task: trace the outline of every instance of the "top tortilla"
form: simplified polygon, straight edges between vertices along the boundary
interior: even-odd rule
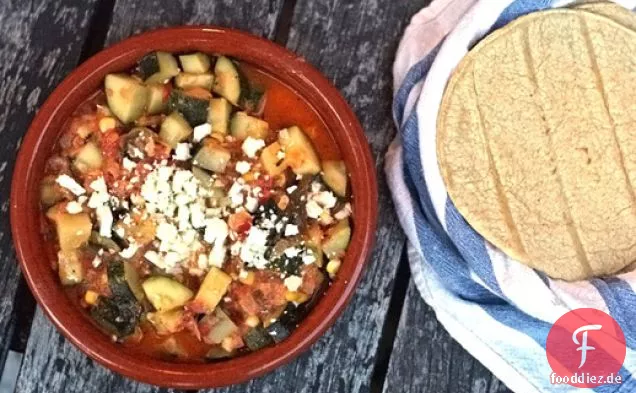
[[[604,5],[586,4],[584,10],[561,9],[535,13],[520,18],[481,41],[459,64],[447,87],[438,117],[437,150],[441,173],[454,204],[467,221],[488,240],[514,258],[555,278],[574,280],[617,273],[636,259],[636,199],[633,186],[636,182],[636,57],[636,33],[627,28],[634,18],[618,18],[618,23],[596,12],[614,16],[614,11]]]

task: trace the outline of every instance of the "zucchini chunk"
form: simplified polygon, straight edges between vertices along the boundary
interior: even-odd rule
[[[205,169],[218,173],[223,173],[225,170],[227,165],[231,158],[231,153],[226,149],[212,143],[207,143],[202,146],[193,159],[193,164]]]
[[[197,313],[210,313],[216,308],[221,299],[225,294],[232,280],[230,276],[221,270],[213,266],[203,281],[193,301],[189,304],[188,308]]]
[[[252,328],[245,334],[243,338],[247,346],[251,351],[255,351],[274,344],[274,340],[262,327],[258,326],[253,328]]]
[[[242,93],[239,101],[239,105],[243,110],[252,115],[259,116],[263,113],[265,105],[265,92],[263,89],[253,86],[242,87]]]
[[[211,189],[213,185],[214,181],[211,175],[205,170],[196,166],[192,166],[191,171],[193,175],[199,182],[202,187],[206,189]]]
[[[212,361],[225,359],[234,356],[234,352],[229,352],[219,346],[214,346],[216,347],[213,347],[207,352],[205,356],[207,360]]]
[[[276,344],[284,340],[291,335],[293,329],[291,329],[279,321],[277,320],[271,324],[265,329]]]
[[[155,52],[144,55],[139,61],[138,64],[138,70],[140,75],[143,80],[145,80],[152,75],[159,72],[160,68],[159,67],[159,63]]]
[[[168,106],[171,111],[178,111],[188,122],[193,127],[204,123],[207,121],[208,115],[209,99],[189,91],[188,92],[178,89],[173,89],[170,95]]]
[[[154,57],[154,63],[153,67],[148,69],[149,71],[158,68],[158,71],[143,79],[148,83],[165,83],[171,78],[175,76],[180,72],[177,61],[172,54],[166,52],[158,51],[148,55],[149,59],[147,61],[149,65]]]
[[[76,250],[88,242],[91,234],[92,224],[88,213],[72,214],[67,213],[60,205],[56,205],[47,210],[47,217],[55,223],[60,249],[63,251],[69,251]]]
[[[124,272],[124,276],[127,283],[132,293],[137,300],[141,303],[145,298],[145,293],[140,280],[139,274],[132,264],[129,262],[123,262]]]
[[[148,95],[148,99],[146,113],[150,115],[158,114],[164,112],[167,107],[169,94],[167,86],[163,84],[154,83],[154,84],[147,84]]]
[[[102,164],[102,155],[101,151],[97,145],[92,142],[88,142],[82,147],[75,158],[73,162],[74,167],[81,173],[85,173],[91,170],[97,169],[101,168]]]
[[[109,238],[101,236],[98,231],[92,231],[90,237],[90,243],[99,247],[110,251],[119,252],[121,251],[121,247],[113,240]]]
[[[245,140],[248,136],[257,139],[266,139],[269,131],[269,124],[263,120],[249,115],[245,112],[236,112],[232,117],[230,127],[231,131],[231,135],[240,140]]]
[[[142,284],[143,289],[147,298],[154,307],[159,311],[168,311],[182,306],[188,302],[193,297],[193,293],[191,290],[180,283],[167,277],[161,276],[154,276],[145,280]]]
[[[197,74],[206,73],[210,70],[210,61],[209,57],[205,54],[200,52],[196,52],[191,54],[181,55],[179,57],[184,72]]]
[[[295,126],[279,132],[279,142],[285,151],[285,161],[295,174],[306,175],[312,175],[317,174],[321,171],[320,161],[310,140],[299,127]]]
[[[100,298],[99,303],[95,306],[91,308],[91,315],[98,324],[109,333],[113,334],[119,338],[125,337],[131,335],[135,330],[138,324],[141,313],[141,306],[136,302],[121,298],[116,296],[111,298],[104,297]]]
[[[219,95],[225,98],[231,103],[238,107],[241,94],[241,76],[237,67],[230,59],[224,56],[219,56],[216,61],[214,72],[215,76],[215,80],[213,88],[213,91]]]
[[[228,100],[222,97],[218,98],[214,98],[210,100],[208,115],[208,122],[212,127],[212,132],[223,134],[228,134],[230,118],[232,110],[232,106]]]
[[[67,286],[75,285],[81,283],[84,278],[84,267],[79,258],[77,250],[60,250],[58,253],[58,274],[62,285]]]
[[[175,86],[182,89],[186,89],[194,87],[201,87],[207,90],[211,90],[213,85],[214,79],[214,75],[207,73],[200,74],[188,73],[179,73],[175,78]]]
[[[347,192],[347,181],[348,183],[346,168],[344,161],[323,161],[322,166],[322,179],[338,196],[345,197]]]
[[[106,269],[107,270],[108,284],[111,291],[114,296],[123,298],[134,299],[134,295],[126,279],[125,268],[126,262],[116,259],[109,262]]]
[[[287,168],[287,163],[283,160],[278,159],[278,152],[281,151],[281,147],[278,142],[274,142],[262,150],[260,160],[263,166],[267,172],[270,176],[276,176],[284,172]]]
[[[328,229],[322,245],[323,252],[331,259],[341,257],[344,253],[349,244],[351,236],[351,230],[348,218],[340,221],[333,227]]]
[[[184,318],[185,320],[185,311],[181,308],[167,311],[160,311],[147,314],[147,318],[154,327],[158,335],[167,335],[179,332],[185,328]]]
[[[176,148],[177,144],[186,139],[192,134],[193,130],[187,121],[177,112],[172,112],[169,116],[165,118],[160,128],[159,137],[168,145],[172,148]]]
[[[128,75],[120,74],[108,74],[105,78],[104,82],[107,101],[108,106],[115,116],[123,123],[127,124],[132,122],[139,118],[143,113],[146,107],[148,99],[148,94],[147,89],[142,82]]]
[[[238,326],[231,320],[227,314],[217,307],[214,313],[204,316],[199,323],[199,329],[202,333],[202,338],[205,343],[210,344],[220,344],[227,337],[234,333],[238,332]]]
[[[65,198],[65,194],[61,188],[57,185],[55,176],[48,176],[43,179],[41,183],[40,194],[40,201],[44,206],[48,207],[54,205],[59,202]]]

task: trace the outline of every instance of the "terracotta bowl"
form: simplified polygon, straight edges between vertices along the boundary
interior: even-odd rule
[[[135,379],[152,384],[187,389],[214,387],[238,383],[254,378],[290,361],[309,348],[334,322],[344,309],[355,289],[373,246],[377,217],[377,189],[374,164],[362,128],[352,111],[336,89],[315,69],[298,56],[271,42],[242,32],[209,26],[161,29],[132,37],[98,53],[76,69],[62,82],[41,107],[24,138],[18,157],[13,177],[11,199],[11,219],[13,238],[23,273],[38,303],[64,336],[90,357],[108,368]],[[337,278],[311,312],[290,337],[279,344],[247,355],[218,363],[202,364],[186,364],[172,363],[131,353],[125,348],[114,343],[91,323],[88,316],[69,301],[52,267],[52,261],[41,232],[41,212],[39,206],[39,186],[45,163],[61,131],[61,127],[77,107],[101,86],[105,75],[132,67],[141,56],[153,50],[162,50],[175,52],[197,50],[209,53],[222,53],[250,63],[280,80],[308,102],[324,121],[338,145],[350,171],[355,213],[353,217],[354,231],[349,249]]]

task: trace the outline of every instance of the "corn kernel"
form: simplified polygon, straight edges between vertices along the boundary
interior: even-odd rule
[[[247,317],[245,321],[246,325],[250,326],[251,327],[255,327],[259,325],[260,323],[260,319],[256,316],[252,315],[252,316]]]
[[[87,290],[85,294],[84,299],[87,304],[92,305],[96,304],[97,301],[99,297],[99,294],[91,290]]]
[[[255,275],[253,271],[248,271],[244,273],[239,275],[239,281],[244,284],[247,285],[251,285],[254,283]]]
[[[247,182],[251,182],[255,180],[255,177],[253,172],[248,172],[244,174],[243,173],[242,178]]]
[[[290,302],[300,303],[304,303],[305,302],[309,299],[308,295],[302,292],[296,291],[287,291],[286,294],[286,300]]]
[[[99,122],[98,126],[101,132],[105,132],[111,129],[113,129],[117,127],[117,121],[115,118],[111,117],[103,117]]]
[[[327,265],[326,268],[327,272],[328,272],[330,277],[333,278],[337,273],[341,265],[341,261],[339,260],[330,260]]]

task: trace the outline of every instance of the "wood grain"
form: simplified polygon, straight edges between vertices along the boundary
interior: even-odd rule
[[[506,393],[511,391],[456,342],[436,319],[434,311],[423,301],[412,280],[408,289],[384,387],[383,393],[455,392],[478,393]]]
[[[167,391],[155,387],[127,379],[95,363],[61,336],[39,309],[35,317],[15,391],[27,393],[60,392],[150,392],[157,393]],[[160,26],[188,24],[213,24],[243,29],[262,36],[273,37],[276,22],[283,1],[275,0],[252,1],[248,3],[225,1],[182,1],[164,0],[160,1],[126,0],[119,0],[115,4],[106,42],[111,44],[136,33]]]
[[[15,158],[21,139],[38,107],[57,83],[76,65],[96,0],[73,0],[61,2],[39,1],[5,1],[0,2],[0,107],[0,202],[0,214],[4,217],[0,222],[0,368],[4,363],[7,349],[11,341],[17,312],[32,312],[32,310],[22,310],[14,306],[15,295],[19,280],[19,271],[12,242],[8,215],[10,186]]]

